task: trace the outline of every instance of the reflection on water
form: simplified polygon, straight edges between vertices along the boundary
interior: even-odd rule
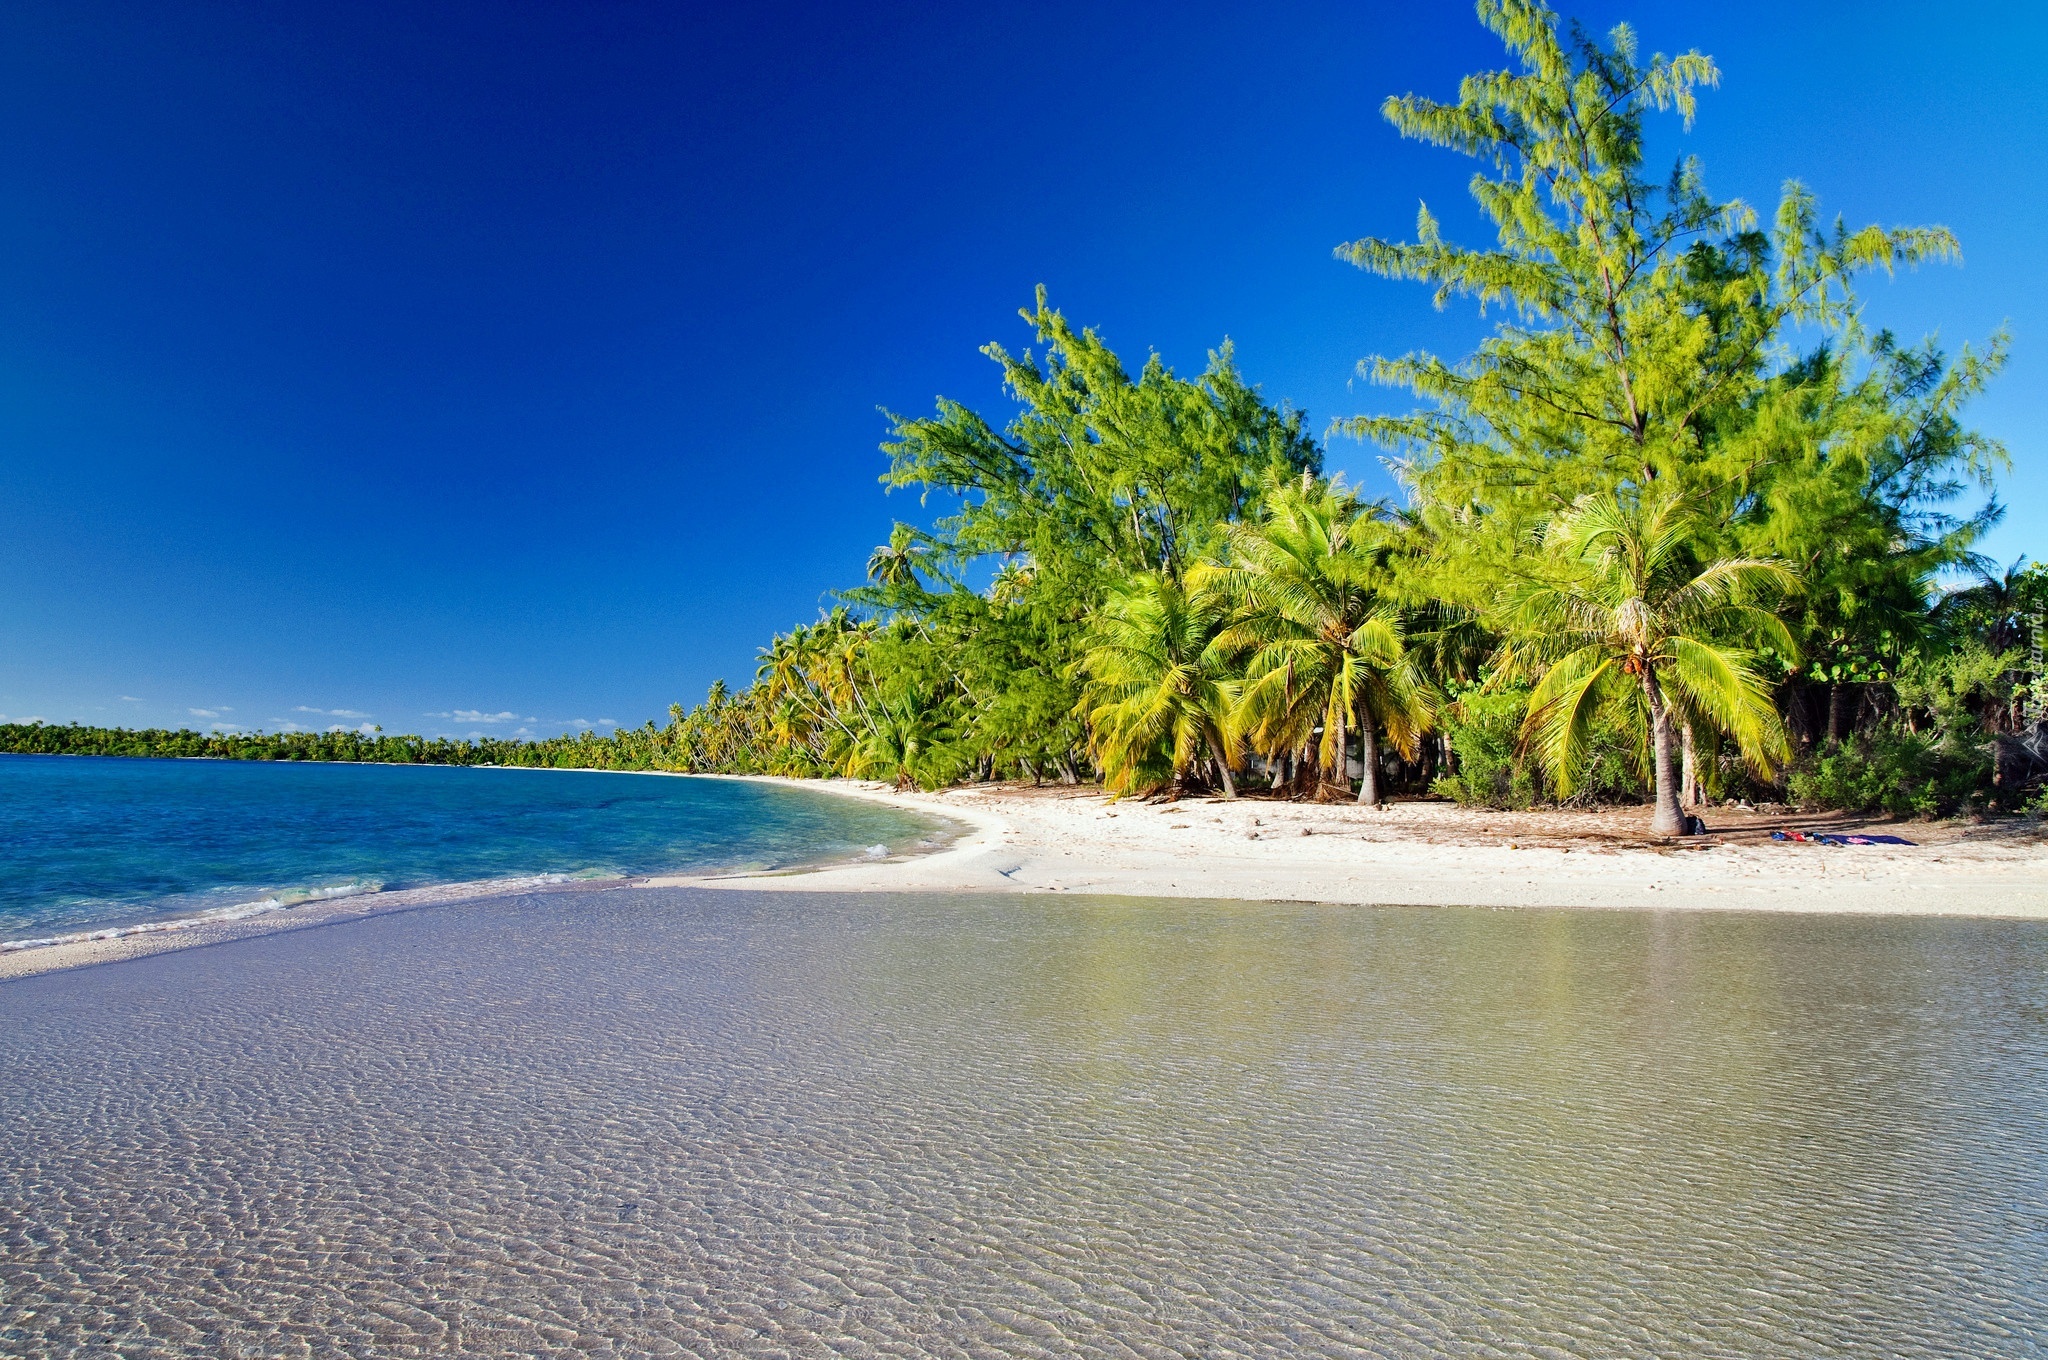
[[[400,914],[0,986],[0,1351],[25,1355],[1714,1355],[2020,1356],[2048,1346],[2048,933],[2028,923],[1243,906],[1013,898],[841,898],[625,891]]]

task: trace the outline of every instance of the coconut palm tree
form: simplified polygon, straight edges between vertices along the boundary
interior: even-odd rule
[[[1196,568],[1195,587],[1229,602],[1231,619],[1215,644],[1226,654],[1247,657],[1236,721],[1255,749],[1268,756],[1306,750],[1321,727],[1318,763],[1326,783],[1348,794],[1347,737],[1354,725],[1361,738],[1363,773],[1357,801],[1378,804],[1379,735],[1410,759],[1434,716],[1430,692],[1405,641],[1402,610],[1390,594],[1393,528],[1339,484],[1304,477],[1268,490],[1266,514],[1256,522],[1228,526],[1228,564]]]
[[[776,634],[768,647],[759,649],[756,680],[766,685],[771,699],[782,699],[808,687],[807,669],[810,646],[810,628],[798,624],[788,634]]]
[[[1236,697],[1223,660],[1212,644],[1222,617],[1219,598],[1188,593],[1178,581],[1159,573],[1144,572],[1115,584],[1091,622],[1079,663],[1085,679],[1077,711],[1088,721],[1091,753],[1103,770],[1107,787],[1120,795],[1181,778],[1205,753],[1215,762],[1226,799],[1237,796],[1232,770],[1240,761],[1229,718]]]
[[[1679,804],[1675,730],[1680,720],[1727,733],[1750,764],[1765,776],[1788,755],[1785,734],[1767,684],[1757,670],[1758,650],[1767,646],[1789,661],[1797,654],[1791,634],[1769,605],[1798,585],[1793,571],[1776,560],[1726,557],[1702,563],[1699,528],[1678,496],[1652,492],[1630,497],[1610,493],[1583,497],[1547,528],[1535,578],[1512,586],[1503,594],[1502,611],[1512,634],[1506,659],[1541,671],[1523,728],[1525,740],[1539,752],[1561,793],[1570,793],[1581,756],[1602,712],[1647,725],[1655,791],[1652,834],[1683,835],[1686,826]]]
[[[921,590],[918,572],[932,572],[934,552],[929,540],[910,525],[899,522],[893,527],[889,543],[875,547],[868,561],[866,571],[868,579],[881,587]]]
[[[844,772],[854,778],[893,778],[899,791],[917,785],[937,787],[952,773],[946,762],[946,748],[951,738],[942,709],[930,694],[912,690],[893,700],[877,701],[864,707],[861,722],[845,757]]]

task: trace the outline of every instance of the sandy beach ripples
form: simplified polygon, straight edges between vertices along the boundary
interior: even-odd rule
[[[428,909],[0,984],[0,1352],[48,1356],[767,1355],[2031,1355],[2048,1335],[2048,930],[2002,921],[1355,909],[1090,899],[852,896],[619,889]]]

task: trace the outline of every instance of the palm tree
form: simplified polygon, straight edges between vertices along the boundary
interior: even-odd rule
[[[2040,568],[2028,569],[2028,559],[2023,555],[2001,573],[1992,562],[1973,562],[1976,583],[1947,592],[1933,607],[1937,618],[1965,620],[1979,628],[1986,648],[1995,654],[2016,649],[2030,636],[2031,613],[2039,591]]]
[[[917,575],[920,570],[930,572],[933,550],[927,539],[910,525],[898,522],[894,527],[888,543],[875,548],[867,562],[866,574],[869,580],[883,587],[908,589],[914,591],[922,588]]]
[[[999,568],[988,591],[988,598],[997,605],[1011,604],[1022,598],[1033,582],[1034,569],[1028,559],[1021,560],[1006,560]]]
[[[1686,826],[1678,799],[1675,726],[1681,720],[1712,726],[1732,736],[1744,757],[1764,776],[1788,755],[1785,733],[1765,682],[1756,668],[1756,649],[1769,646],[1789,661],[1797,656],[1792,636],[1768,604],[1798,585],[1793,571],[1776,560],[1728,557],[1700,565],[1697,526],[1678,496],[1645,494],[1625,500],[1612,493],[1582,497],[1545,532],[1539,579],[1508,588],[1501,604],[1513,634],[1508,657],[1542,669],[1522,731],[1550,769],[1560,793],[1569,793],[1582,755],[1601,711],[1648,721],[1655,790],[1652,834],[1683,835]]]
[[[808,688],[807,665],[810,646],[810,628],[798,625],[786,634],[776,634],[768,647],[759,649],[756,680],[766,684],[771,698],[778,699],[790,696],[798,690]]]
[[[863,708],[862,723],[847,753],[844,771],[851,778],[891,777],[900,791],[916,784],[936,787],[948,773],[943,759],[950,734],[945,724],[945,714],[930,695],[914,690],[893,701],[878,701]]]
[[[1134,792],[1142,780],[1180,779],[1205,751],[1218,768],[1226,799],[1237,796],[1232,771],[1239,759],[1229,718],[1235,697],[1222,657],[1212,645],[1221,619],[1220,601],[1211,596],[1191,595],[1169,576],[1146,571],[1115,584],[1091,621],[1079,664],[1085,679],[1078,709],[1089,725],[1091,753],[1102,767],[1108,789],[1119,794]]]
[[[1393,528],[1342,486],[1304,477],[1269,490],[1264,518],[1227,529],[1230,564],[1198,567],[1193,578],[1198,588],[1230,602],[1231,620],[1216,641],[1220,651],[1248,656],[1236,721],[1257,749],[1269,756],[1306,750],[1321,725],[1318,765],[1348,794],[1347,735],[1355,724],[1361,738],[1363,773],[1357,801],[1378,804],[1379,735],[1411,759],[1433,715],[1430,693],[1406,644],[1401,610],[1390,594]]]

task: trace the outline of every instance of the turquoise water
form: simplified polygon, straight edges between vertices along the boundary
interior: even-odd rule
[[[933,833],[933,824],[905,813],[849,799],[742,782],[579,771],[19,756],[0,756],[0,943],[115,928],[176,915],[270,909],[320,897],[531,875],[596,876],[710,869],[775,867],[895,849]]]

